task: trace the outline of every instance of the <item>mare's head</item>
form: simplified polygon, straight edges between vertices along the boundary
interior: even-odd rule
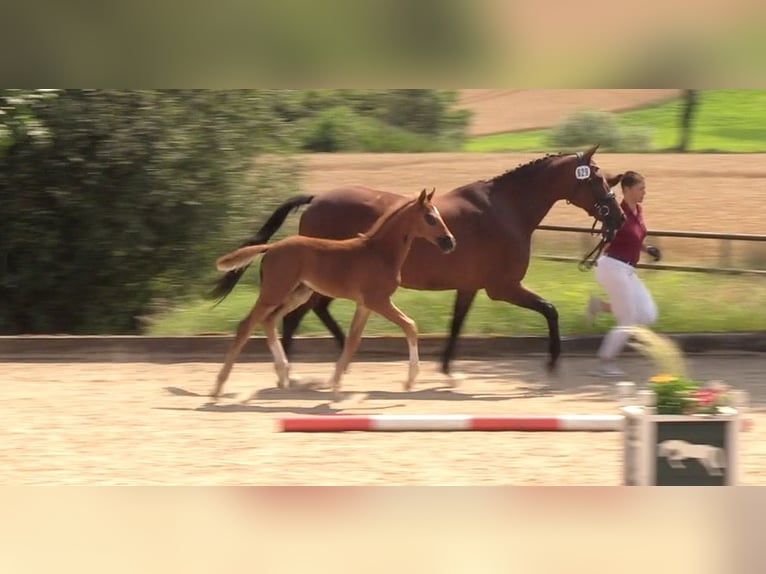
[[[576,205],[603,224],[603,234],[606,240],[611,240],[616,232],[621,226],[625,218],[621,208],[611,188],[618,184],[623,174],[610,178],[606,176],[593,161],[593,155],[599,146],[595,145],[586,151],[567,157],[562,164],[566,171],[564,176],[571,191],[565,200]]]
[[[456,241],[453,235],[442,218],[437,208],[433,205],[431,201],[435,192],[435,187],[429,194],[424,188],[419,196],[411,205],[407,210],[412,215],[412,234],[417,237],[421,237],[438,246],[444,253],[448,253],[454,250],[456,246]]]

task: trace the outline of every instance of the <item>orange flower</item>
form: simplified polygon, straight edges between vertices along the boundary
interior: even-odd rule
[[[658,374],[660,375],[655,375],[650,378],[650,382],[655,383],[665,383],[674,381],[676,378],[675,376],[666,374]]]

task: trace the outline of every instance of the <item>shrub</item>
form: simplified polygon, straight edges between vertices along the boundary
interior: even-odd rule
[[[646,152],[651,150],[652,136],[651,130],[642,127],[634,126],[622,126],[619,132],[619,143],[616,151],[627,153],[637,153]]]
[[[620,126],[616,115],[609,112],[597,110],[580,110],[568,116],[551,130],[548,144],[559,149],[577,149],[598,143],[603,151],[620,152],[641,152],[648,151],[651,147],[651,132],[645,128],[633,126]]]
[[[299,131],[303,149],[314,152],[420,152],[445,150],[449,144],[439,137],[421,134],[388,124],[378,119],[360,114],[348,106],[343,105],[326,109],[303,121],[300,126]]]

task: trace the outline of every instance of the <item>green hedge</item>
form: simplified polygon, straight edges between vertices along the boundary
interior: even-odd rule
[[[65,90],[52,92],[7,90],[0,91],[0,121],[6,134],[0,164],[0,333],[136,333],[155,299],[176,297],[199,288],[200,281],[214,273],[213,258],[251,227],[253,213],[284,191],[296,191],[298,170],[283,166],[289,159],[273,153],[293,145],[287,124],[274,113],[276,95],[269,92],[157,91]],[[271,155],[268,162],[255,159],[268,151]]]

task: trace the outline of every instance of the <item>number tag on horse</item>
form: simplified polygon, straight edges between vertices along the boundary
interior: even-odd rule
[[[591,176],[591,170],[590,166],[586,165],[581,165],[576,167],[575,175],[578,180],[588,180]]]

